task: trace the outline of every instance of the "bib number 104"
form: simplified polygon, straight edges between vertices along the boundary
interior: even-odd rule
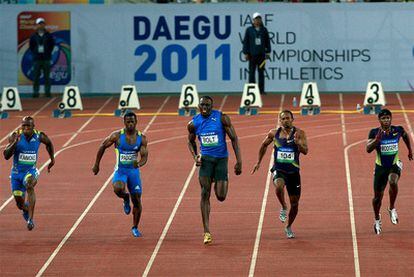
[[[180,45],[176,44],[171,44],[164,48],[161,53],[161,70],[163,78],[164,78],[170,81],[179,81],[186,77],[189,70],[191,71],[198,69],[198,79],[201,81],[208,79],[207,72],[208,62],[213,61],[208,55],[207,44],[200,44],[195,46],[191,51],[191,60],[198,60],[198,68],[195,68],[189,63],[187,49]],[[153,46],[146,44],[138,46],[135,50],[135,56],[139,56],[146,55],[145,59],[135,72],[135,81],[157,81],[157,73],[151,72],[151,68],[157,57],[156,49]],[[230,80],[230,44],[222,44],[214,50],[214,59],[221,59],[221,80]]]

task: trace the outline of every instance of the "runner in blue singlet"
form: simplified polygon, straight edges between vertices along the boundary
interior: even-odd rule
[[[295,236],[291,227],[297,215],[299,202],[301,191],[301,183],[299,171],[299,157],[300,153],[307,155],[308,149],[305,132],[293,126],[293,116],[292,112],[288,110],[284,110],[279,115],[279,120],[281,127],[269,131],[260,148],[258,161],[252,170],[252,174],[257,171],[260,167],[261,162],[266,152],[268,146],[272,143],[274,144],[274,164],[271,170],[273,176],[273,180],[276,190],[276,194],[281,205],[279,217],[282,222],[285,222],[287,218],[287,207],[284,195],[284,186],[287,189],[290,202],[290,207],[287,226],[286,224],[285,231],[287,238],[294,238]]]
[[[34,118],[27,116],[22,119],[21,128],[9,136],[9,142],[3,153],[6,160],[10,159],[13,155],[13,164],[10,177],[12,193],[16,202],[18,209],[22,210],[23,216],[27,224],[27,227],[30,232],[34,227],[34,221],[33,221],[36,198],[34,188],[37,183],[39,175],[39,171],[36,167],[38,156],[38,150],[41,143],[45,144],[48,153],[50,158],[50,162],[48,165],[48,173],[55,163],[54,154],[54,148],[52,143],[45,133],[39,131],[34,129]],[[27,203],[26,200],[26,190],[27,192]]]
[[[374,177],[374,197],[372,201],[375,219],[374,222],[374,232],[379,235],[382,231],[382,225],[380,213],[381,204],[385,188],[389,181],[389,193],[390,203],[388,211],[392,224],[398,224],[398,215],[395,207],[395,203],[398,192],[398,182],[402,169],[402,163],[399,158],[399,148],[398,146],[400,138],[403,138],[408,150],[408,160],[414,160],[409,137],[402,126],[395,126],[391,125],[392,115],[388,109],[382,109],[378,115],[380,126],[379,128],[375,128],[370,131],[366,148],[367,152],[370,153],[375,149],[377,153]]]
[[[95,164],[92,170],[96,176],[99,171],[99,165],[102,157],[106,149],[115,144],[116,159],[116,163],[114,175],[112,182],[115,194],[119,197],[123,199],[124,211],[127,215],[131,212],[130,201],[130,197],[133,204],[133,225],[131,231],[134,237],[141,237],[142,235],[138,228],[142,210],[141,198],[142,190],[142,186],[140,176],[140,168],[146,164],[148,156],[146,136],[136,129],[137,119],[136,115],[131,112],[127,112],[124,117],[125,128],[119,131],[114,132],[103,141],[98,151]],[[129,193],[124,190],[127,186]],[[137,160],[139,152],[140,160]]]
[[[229,117],[220,111],[212,109],[213,105],[213,100],[210,96],[205,96],[200,99],[199,109],[200,113],[193,118],[189,123],[187,127],[189,132],[188,139],[188,144],[190,152],[196,163],[200,167],[199,174],[199,181],[202,189],[200,205],[201,209],[204,231],[204,244],[208,244],[212,243],[212,237],[209,228],[210,200],[211,185],[214,181],[214,189],[216,196],[219,201],[224,201],[226,197],[228,189],[228,154],[226,142],[226,134],[230,138],[237,162],[234,167],[236,176],[241,174],[242,164],[237,135]],[[197,136],[200,144],[200,154],[197,154],[197,146],[196,142]]]

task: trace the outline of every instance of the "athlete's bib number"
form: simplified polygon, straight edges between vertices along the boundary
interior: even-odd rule
[[[18,163],[21,164],[26,164],[31,165],[35,164],[37,159],[37,155],[35,154],[20,153],[19,156]]]
[[[120,154],[120,163],[125,164],[129,164],[133,163],[134,160],[136,160],[137,156],[135,153],[133,154]]]
[[[384,155],[393,155],[397,153],[398,151],[398,143],[393,143],[391,144],[385,144],[381,145],[381,154]]]
[[[208,147],[213,146],[217,146],[218,144],[218,135],[209,135],[207,136],[201,136],[201,141],[202,145]]]
[[[292,163],[294,160],[294,152],[280,151],[278,151],[277,154],[277,162],[286,163]]]

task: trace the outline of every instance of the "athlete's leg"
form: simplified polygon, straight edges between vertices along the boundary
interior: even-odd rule
[[[374,197],[372,201],[373,209],[374,211],[375,219],[378,220],[380,219],[380,211],[383,195],[383,191],[379,191],[375,190],[374,193]]]
[[[227,198],[226,197],[228,190],[228,181],[224,180],[219,180],[217,181],[216,182],[214,188],[217,199],[222,202],[223,201]]]
[[[374,198],[372,199],[372,203],[374,212],[375,220],[380,220],[380,210],[382,202],[384,191],[387,184],[389,172],[389,170],[380,166],[376,165],[375,170],[374,177],[374,181],[373,185],[374,189]]]
[[[22,196],[19,196],[13,193],[14,198],[16,203],[16,205],[19,210],[26,211],[28,212],[28,208],[25,204],[25,196],[23,193]]]
[[[398,191],[398,185],[399,175],[395,173],[390,173],[389,176],[388,180],[389,182],[389,194],[390,204],[389,209],[391,209],[391,210],[395,208],[395,202],[397,197]]]
[[[199,179],[200,184],[201,188],[201,198],[200,205],[202,216],[203,225],[204,231],[205,233],[209,233],[209,224],[210,204],[211,183],[211,177],[204,176],[200,176]]]
[[[120,198],[121,198],[125,200],[129,199],[129,195],[125,190],[126,185],[125,182],[119,181],[117,181],[113,183],[113,185],[114,193]]]
[[[214,181],[211,182],[215,182],[214,187],[215,194],[217,199],[221,202],[225,200],[227,195],[228,189],[228,158],[221,158],[216,160],[216,163],[214,169]]]
[[[37,179],[32,175],[29,175],[25,180],[27,192],[27,197],[29,205],[28,209],[29,213],[29,219],[33,219],[34,215],[34,210],[36,201],[36,197],[34,189],[37,183]]]
[[[291,195],[289,196],[290,202],[290,206],[288,222],[287,227],[290,227],[293,223],[298,213],[298,209],[299,203],[300,195]]]
[[[131,198],[133,205],[133,227],[138,227],[142,211],[142,205],[141,198],[141,194],[137,193],[131,193]]]
[[[274,181],[276,195],[283,209],[286,210],[287,208],[286,202],[285,200],[284,191],[285,183],[284,179],[280,178],[276,178]]]

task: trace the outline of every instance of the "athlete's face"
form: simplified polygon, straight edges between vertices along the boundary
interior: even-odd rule
[[[22,131],[25,136],[31,136],[33,134],[34,130],[34,121],[31,119],[23,119],[21,123],[21,127]]]
[[[199,105],[199,109],[202,116],[206,117],[210,115],[212,110],[212,101],[209,99],[205,98],[201,98]]]
[[[134,116],[128,116],[124,118],[124,122],[126,130],[129,131],[134,131],[136,127],[137,122]]]
[[[292,115],[288,112],[283,112],[285,113],[281,113],[279,117],[280,125],[284,128],[291,128],[293,125],[293,119]]]
[[[379,118],[380,125],[381,123],[381,128],[386,129],[388,129],[391,125],[391,123],[392,119],[390,115],[384,115]]]

